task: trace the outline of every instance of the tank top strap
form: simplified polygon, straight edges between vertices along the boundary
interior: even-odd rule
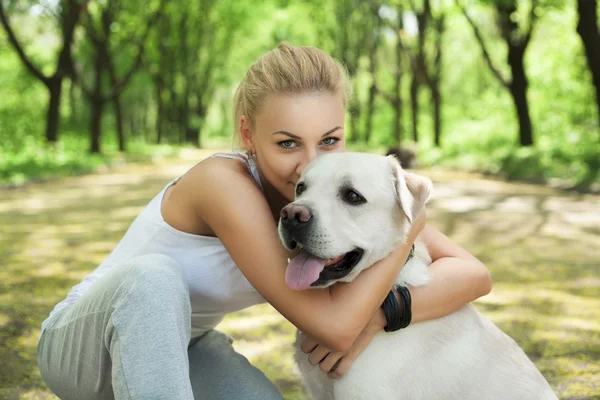
[[[251,176],[252,176],[261,188],[262,190],[262,184],[258,172],[255,159],[249,157],[246,153],[239,151],[233,151],[229,153],[216,153],[211,156],[211,158],[219,158],[236,159],[241,161],[245,163]]]

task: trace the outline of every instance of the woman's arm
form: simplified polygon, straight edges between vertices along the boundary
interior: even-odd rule
[[[297,291],[290,289],[285,282],[285,272],[288,256],[279,239],[275,222],[264,197],[252,178],[230,168],[224,168],[216,162],[205,162],[196,169],[194,180],[199,188],[194,191],[196,212],[215,232],[243,274],[263,297],[299,329],[331,349],[343,351],[349,348],[380,306],[407,258],[412,242],[424,224],[424,217],[414,224],[409,244],[402,246],[387,257],[360,274],[352,285],[336,285],[332,288]]]
[[[410,288],[412,303],[412,323],[438,318],[450,314],[472,301],[489,293],[492,285],[491,274],[485,265],[434,227],[426,225],[422,232],[420,237],[425,243],[432,258],[432,264],[430,265],[431,279],[426,285]],[[329,377],[334,379],[343,376],[350,367],[352,363],[370,342],[376,333],[382,330],[387,324],[383,311],[378,309],[371,320],[348,351],[342,352],[333,351],[313,338],[307,337],[300,346],[305,353],[309,353],[309,362],[314,365],[318,364],[322,371],[328,373]],[[395,293],[400,305],[399,295]]]
[[[431,279],[426,285],[409,288],[412,300],[412,323],[438,318],[449,314],[469,303],[489,293],[492,287],[492,280],[490,272],[485,265],[467,251],[432,226],[426,225],[420,235],[421,240],[425,243],[432,259],[430,267]],[[378,324],[382,328],[386,326],[386,321],[382,311],[378,311],[378,315],[373,322]]]

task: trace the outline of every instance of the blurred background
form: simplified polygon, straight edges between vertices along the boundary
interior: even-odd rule
[[[596,1],[550,0],[447,1],[437,0],[387,1],[314,0],[309,2],[200,0],[176,4],[162,0],[48,1],[36,2],[3,0],[0,45],[0,180],[17,183],[30,177],[88,169],[106,161],[118,151],[140,154],[156,151],[154,144],[231,147],[233,95],[236,86],[251,63],[280,42],[319,47],[345,63],[357,94],[350,105],[347,130],[350,142],[358,148],[373,150],[417,143],[421,165],[442,165],[586,188],[597,182],[600,159],[599,109],[600,93],[600,44]]]
[[[349,149],[382,153],[395,152],[433,179],[437,190],[431,205],[430,221],[489,265],[494,277],[494,292],[476,303],[484,313],[519,342],[563,399],[600,399],[600,195],[600,35],[597,0],[314,0],[305,2],[290,0],[191,0],[183,2],[160,0],[0,0],[0,332],[0,398],[53,398],[39,377],[35,364],[35,348],[41,323],[55,303],[110,252],[139,211],[167,182],[212,152],[233,149],[232,105],[234,90],[252,61],[281,42],[319,47],[345,64],[355,88],[346,123]],[[287,398],[306,398],[291,359],[292,327],[268,306],[259,306],[227,318],[221,327],[236,339],[236,346],[274,380]]]

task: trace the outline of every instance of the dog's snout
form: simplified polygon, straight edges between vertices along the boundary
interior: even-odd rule
[[[280,217],[282,222],[286,224],[297,225],[308,223],[312,219],[312,215],[310,209],[303,205],[289,204],[281,210]]]

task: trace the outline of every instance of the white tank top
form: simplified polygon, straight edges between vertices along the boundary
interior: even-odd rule
[[[49,316],[42,324],[42,332],[52,316],[60,311],[73,305],[102,275],[133,257],[149,254],[162,254],[172,257],[182,268],[184,277],[189,287],[192,314],[191,318],[192,338],[216,326],[226,314],[266,301],[245,278],[232,259],[219,239],[215,237],[195,235],[180,231],[172,227],[163,219],[161,211],[162,200],[166,189],[180,179],[178,178],[168,183],[136,218],[116,247],[103,263],[70,290],[66,298],[55,306]],[[247,164],[250,175],[261,185],[256,166],[243,152],[233,152],[226,154],[215,154],[214,157],[238,159]]]

